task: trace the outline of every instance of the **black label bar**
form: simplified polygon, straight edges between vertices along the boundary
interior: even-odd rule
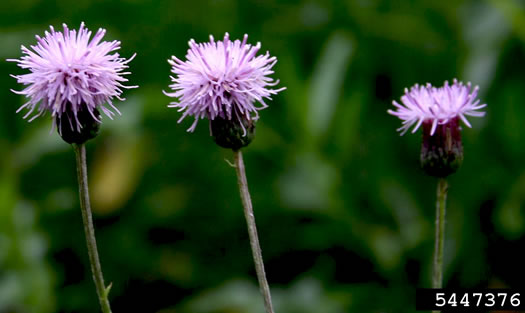
[[[447,312],[454,311],[462,312],[467,311],[506,310],[513,311],[525,309],[525,289],[521,290],[513,289],[429,289],[416,289],[416,310],[446,310]]]

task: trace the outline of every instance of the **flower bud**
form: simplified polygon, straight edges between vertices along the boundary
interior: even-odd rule
[[[228,148],[233,150],[237,150],[250,144],[255,135],[255,121],[248,119],[241,115],[238,120],[226,119],[218,117],[210,121],[212,135],[216,144],[224,148]]]
[[[97,108],[93,109],[93,114],[98,120],[96,120],[88,110],[81,106],[81,110],[77,112],[77,116],[76,120],[71,110],[67,110],[56,117],[56,123],[59,135],[61,136],[64,141],[70,144],[80,144],[84,143],[88,140],[94,138],[98,135],[100,126],[100,114]],[[74,122],[78,119],[78,123]]]
[[[421,165],[423,169],[428,175],[436,177],[445,177],[456,172],[461,165],[463,160],[463,148],[461,138],[461,128],[459,124],[459,118],[455,117],[444,124],[438,124],[435,129],[435,132],[431,135],[433,121],[430,120],[423,122],[423,136],[421,150]]]

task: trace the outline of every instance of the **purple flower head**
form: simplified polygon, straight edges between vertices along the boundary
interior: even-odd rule
[[[479,104],[480,100],[476,99],[479,87],[471,88],[470,82],[466,85],[454,79],[452,86],[446,81],[443,87],[436,88],[429,84],[425,86],[415,85],[409,90],[405,88],[405,93],[401,98],[402,105],[393,100],[393,104],[397,110],[388,110],[388,113],[398,117],[402,120],[403,126],[398,129],[402,135],[411,127],[416,124],[412,131],[414,134],[423,123],[431,123],[430,133],[431,137],[435,133],[437,126],[445,124],[459,117],[468,127],[472,127],[465,116],[472,116],[481,117],[486,114],[477,110],[485,107],[487,104]]]
[[[271,57],[267,51],[264,55],[255,56],[261,47],[260,43],[254,46],[246,43],[248,36],[245,35],[242,42],[239,40],[231,41],[227,32],[222,41],[216,41],[210,35],[210,42],[197,44],[193,39],[189,41],[189,48],[184,62],[174,56],[168,61],[176,77],[170,77],[173,83],[169,87],[174,91],[170,93],[164,92],[168,96],[178,98],[179,102],[172,102],[168,107],[175,107],[184,112],[179,122],[189,115],[195,116],[195,121],[187,131],[193,131],[197,124],[198,120],[206,117],[211,121],[218,117],[229,120],[234,120],[244,127],[241,118],[257,120],[258,116],[258,110],[268,107],[263,98],[271,99],[271,95],[276,94],[286,88],[274,89],[267,88],[278,85],[279,81],[269,77],[273,73],[272,68],[277,62],[276,57]],[[255,106],[256,101],[260,103],[260,107]]]
[[[24,46],[20,47],[24,55],[19,59],[8,59],[7,61],[17,62],[19,67],[28,69],[30,73],[19,75],[11,75],[20,83],[27,86],[21,91],[11,90],[16,93],[28,97],[29,101],[20,107],[17,111],[28,108],[24,118],[28,117],[36,110],[38,111],[28,120],[31,121],[49,110],[54,120],[59,120],[64,113],[68,118],[70,128],[79,132],[82,127],[78,117],[80,112],[87,110],[96,122],[100,123],[97,108],[111,119],[115,113],[103,105],[107,103],[114,111],[120,114],[119,110],[112,104],[112,99],[125,100],[120,97],[123,88],[134,88],[138,86],[124,86],[123,83],[129,81],[122,76],[131,73],[123,72],[135,55],[128,59],[120,57],[118,53],[111,53],[120,48],[120,41],[101,41],[105,34],[105,29],[99,29],[90,41],[91,33],[82,22],[78,31],[68,29],[67,25],[63,23],[63,33],[50,26],[50,32],[46,31],[44,39],[36,35],[38,43],[29,49]],[[59,132],[63,126],[59,125]]]

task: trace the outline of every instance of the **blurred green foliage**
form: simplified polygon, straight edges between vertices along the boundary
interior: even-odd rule
[[[518,0],[401,1],[389,0],[267,0],[149,1],[55,0],[5,0],[0,3],[0,59],[21,57],[20,45],[32,45],[50,24],[58,28],[65,21],[72,29],[84,21],[90,29],[107,28],[107,39],[122,40],[122,56],[139,55],[131,63],[130,81],[141,88],[125,92],[126,101],[118,105],[124,115],[112,121],[105,118],[100,136],[88,144],[91,192],[100,254],[106,280],[114,283],[110,296],[115,312],[262,313],[234,171],[226,162],[233,154],[214,145],[205,121],[191,134],[184,132],[192,121],[175,124],[180,114],[166,107],[170,100],[160,92],[169,85],[169,66],[166,61],[171,55],[184,56],[189,38],[204,42],[210,33],[219,38],[228,31],[233,39],[245,33],[280,60],[274,69],[286,90],[275,97],[257,124],[257,137],[244,153],[265,262],[278,313],[414,312],[415,287],[429,286],[430,279],[436,182],[418,170],[420,135],[398,136],[399,120],[385,113],[393,99],[398,99],[406,86],[428,82],[439,85],[454,78],[480,85],[480,98],[488,105],[485,119],[472,119],[473,129],[464,128],[465,163],[451,179],[448,205],[445,280],[448,287],[523,287],[524,268],[518,254],[525,245],[525,184],[523,126],[525,85],[525,2]],[[8,90],[21,88],[10,75],[24,72],[13,63],[1,61],[0,126],[0,313],[96,312],[98,308],[87,257],[78,202],[73,150],[51,131],[49,116],[29,124],[14,112],[25,100]]]

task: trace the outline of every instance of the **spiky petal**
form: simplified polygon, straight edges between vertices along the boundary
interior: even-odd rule
[[[271,99],[271,95],[276,94],[286,88],[273,89],[269,88],[277,85],[279,81],[269,77],[273,72],[272,68],[277,62],[276,57],[271,57],[268,53],[256,56],[261,46],[259,42],[254,46],[246,43],[249,36],[245,35],[242,42],[239,40],[231,41],[227,32],[222,41],[216,41],[210,35],[210,41],[205,43],[196,43],[193,39],[189,41],[189,48],[184,62],[173,55],[168,61],[172,68],[171,72],[177,76],[170,76],[173,83],[169,86],[174,92],[164,92],[168,96],[177,98],[179,102],[172,102],[168,107],[175,107],[184,112],[178,122],[180,122],[189,115],[194,117],[195,121],[187,131],[194,131],[199,119],[207,118],[211,121],[218,117],[228,120],[234,120],[244,127],[240,119],[254,120],[258,118],[258,110],[268,107],[263,99]],[[260,106],[256,106],[256,102],[260,103]]]
[[[32,115],[29,122],[48,111],[55,120],[61,116],[68,116],[67,120],[71,129],[80,132],[82,125],[78,119],[80,111],[87,110],[93,119],[100,123],[99,115],[95,114],[95,109],[99,109],[111,119],[115,114],[111,109],[120,114],[119,110],[113,105],[112,99],[124,100],[121,96],[123,88],[134,88],[138,86],[126,86],[122,83],[129,81],[122,76],[130,73],[124,71],[135,55],[128,59],[120,57],[118,53],[112,53],[120,48],[120,41],[101,41],[107,31],[100,28],[91,40],[92,33],[81,23],[79,30],[71,30],[63,23],[63,32],[57,31],[50,25],[50,31],[46,31],[44,37],[36,36],[37,44],[28,49],[24,46],[21,47],[23,55],[20,59],[7,59],[16,63],[23,69],[28,69],[30,73],[19,75],[11,75],[20,83],[26,86],[24,90],[12,92],[28,97],[29,101],[20,107],[17,112],[27,108],[26,118]],[[63,125],[59,125],[59,130]]]
[[[415,133],[424,122],[431,123],[430,133],[431,137],[435,132],[438,125],[443,125],[456,118],[460,118],[468,127],[472,127],[465,116],[483,117],[486,114],[477,110],[484,108],[487,104],[480,104],[480,100],[476,99],[479,87],[472,88],[470,82],[466,85],[454,79],[452,86],[446,81],[443,86],[438,88],[434,87],[430,84],[424,86],[416,84],[409,90],[405,88],[405,93],[401,98],[402,104],[392,101],[397,110],[388,110],[388,113],[398,117],[403,121],[402,126],[398,130],[402,135],[414,125],[411,133]]]

